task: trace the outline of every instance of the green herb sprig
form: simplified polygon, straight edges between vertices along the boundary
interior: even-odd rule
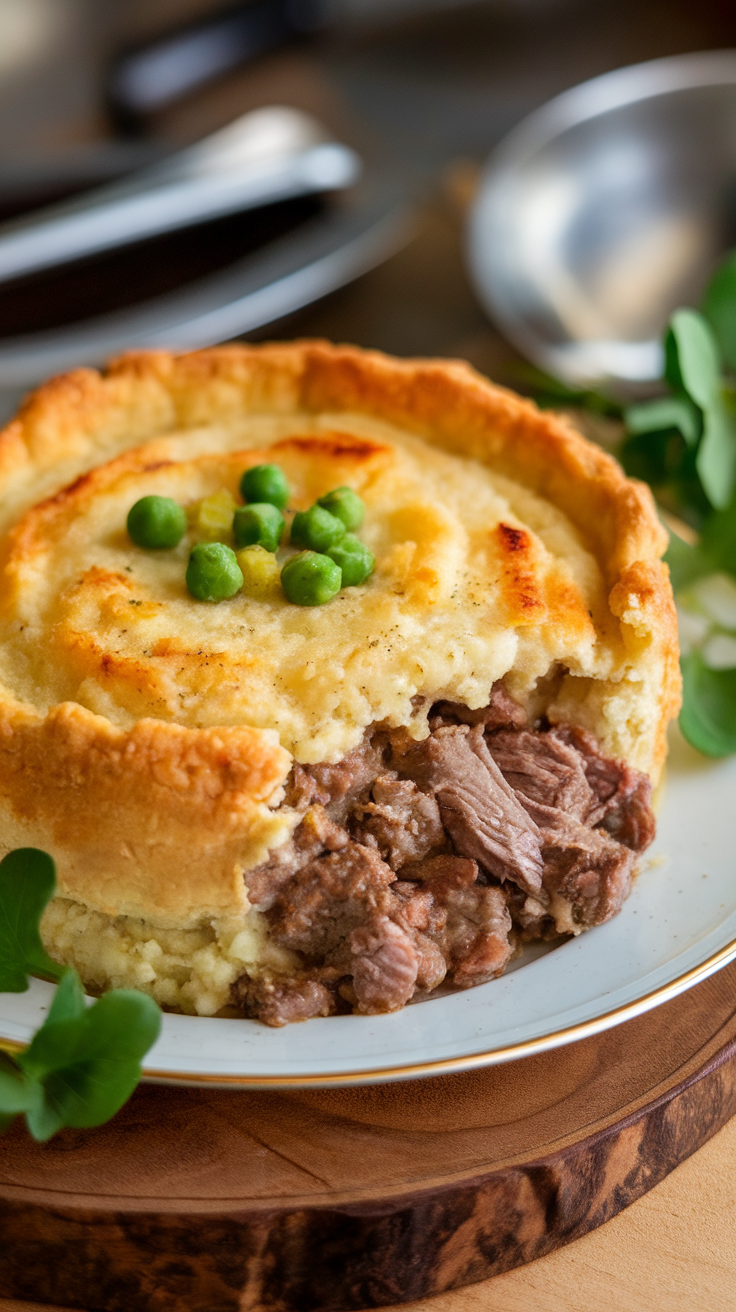
[[[672,315],[665,339],[665,379],[671,394],[624,411],[627,434],[621,454],[627,472],[645,477],[661,500],[701,533],[695,545],[672,533],[666,557],[679,604],[688,607],[687,589],[710,574],[724,573],[736,578],[736,379],[732,371],[736,368],[736,256],[731,255],[715,275],[705,295],[701,312],[682,308]],[[683,698],[680,727],[687,740],[702,753],[714,758],[736,753],[736,669],[717,669],[709,666],[699,645],[682,654]]]
[[[61,967],[47,956],[40,939],[40,919],[55,890],[55,867],[50,855],[35,848],[13,850],[0,863],[0,992],[24,992],[29,986],[28,975],[39,974],[59,982],[48,1016],[24,1051],[13,1056],[0,1050],[0,1132],[8,1128],[18,1115],[25,1115],[29,1132],[43,1143],[64,1127],[89,1128],[106,1122],[124,1105],[141,1078],[141,1061],[160,1034],[161,1012],[151,997],[132,990],[112,990],[88,1007],[79,977],[73,969]]]
[[[665,378],[671,394],[624,410],[627,436],[620,453],[627,472],[642,477],[652,485],[662,501],[700,529],[714,511],[724,511],[731,505],[736,481],[736,416],[733,380],[725,373],[720,343],[705,316],[693,309],[679,309],[672,315],[665,339]]]
[[[683,680],[683,705],[680,717],[680,726],[684,736],[702,754],[716,758],[736,753],[736,668],[724,669],[713,669],[706,664],[699,649],[681,657]]]

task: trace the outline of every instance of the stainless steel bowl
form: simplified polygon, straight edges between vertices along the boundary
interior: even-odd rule
[[[469,264],[477,292],[487,311],[523,353],[542,368],[575,385],[606,384],[624,393],[641,389],[662,373],[660,334],[670,312],[679,305],[696,303],[720,255],[736,242],[736,50],[686,55],[629,67],[594,79],[557,97],[521,123],[490,157],[471,216],[469,235]]]

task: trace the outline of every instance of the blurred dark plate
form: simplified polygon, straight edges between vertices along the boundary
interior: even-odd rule
[[[324,197],[310,196],[295,198],[156,237],[0,285],[0,339],[12,335],[44,332],[137,305],[195,282],[255,253],[287,234],[296,234],[308,221],[326,217],[331,207]]]
[[[72,367],[98,364],[126,349],[143,347],[198,348],[263,328],[351,281],[389,256],[410,235],[411,185],[404,176],[367,168],[359,185],[339,194],[289,200],[194,227],[8,283],[0,289],[0,390],[22,389]]]

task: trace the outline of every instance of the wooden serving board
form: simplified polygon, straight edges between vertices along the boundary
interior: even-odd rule
[[[539,1257],[601,1225],[658,1182],[716,1132],[736,1110],[736,963],[676,1000],[602,1035],[548,1054],[465,1075],[354,1089],[258,1092],[142,1087],[115,1121],[97,1131],[66,1131],[41,1148],[17,1125],[0,1143],[0,1297],[108,1312],[345,1312],[417,1299],[479,1281]]]

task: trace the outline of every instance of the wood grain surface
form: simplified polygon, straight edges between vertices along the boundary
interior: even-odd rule
[[[19,1124],[0,1146],[0,1295],[40,1302],[114,1312],[342,1312],[415,1300],[487,1279],[534,1260],[600,1226],[661,1180],[723,1125],[736,1110],[736,964],[673,1002],[605,1034],[553,1053],[470,1074],[361,1089],[251,1093],[143,1087],[112,1124],[92,1132],[66,1131],[43,1147],[33,1144]]]
[[[736,1117],[701,1149],[652,1190],[604,1226],[546,1257],[493,1279],[418,1302],[393,1307],[385,1312],[613,1312],[732,1312],[736,1282]],[[0,1298],[0,1312],[68,1312],[57,1307]]]

